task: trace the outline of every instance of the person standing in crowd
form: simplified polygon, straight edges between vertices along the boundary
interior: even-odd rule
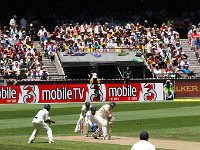
[[[90,80],[90,84],[91,84],[90,88],[93,89],[94,89],[93,97],[92,95],[90,98],[90,100],[93,101],[102,101],[103,99],[102,95],[103,95],[101,91],[101,80],[98,78],[97,73],[93,73],[92,76],[92,78]]]
[[[43,26],[42,25],[40,29],[37,34],[37,35],[40,39],[40,44],[43,48],[44,47],[43,38],[43,37],[45,34],[46,32],[47,34],[46,28]]]
[[[36,30],[35,32],[35,28],[31,22],[29,26],[29,31],[28,31],[30,38],[31,41],[34,41]]]
[[[17,16],[15,15],[13,15],[13,17],[10,21],[9,23],[10,27],[11,28],[15,28],[17,24]]]
[[[143,130],[140,134],[140,141],[136,143],[132,146],[131,150],[155,150],[155,146],[149,142],[148,143],[149,136],[148,132],[144,131]]]
[[[21,17],[20,22],[19,20],[21,30],[22,28],[25,29],[26,29],[27,25],[27,20],[23,17]]]
[[[126,70],[124,72],[124,84],[128,84],[130,80],[132,77],[132,72],[129,67],[126,67]]]
[[[32,122],[35,127],[35,129],[32,133],[32,134],[29,139],[28,143],[33,143],[33,142],[37,136],[40,130],[40,128],[44,128],[47,132],[49,143],[55,143],[55,141],[53,139],[52,129],[48,126],[52,123],[55,123],[55,121],[51,120],[49,116],[50,106],[49,104],[45,104],[44,107],[44,109],[40,110],[35,117],[34,117]]]
[[[88,75],[89,79],[92,79],[93,74],[96,73],[95,68],[93,67],[91,67],[89,72]]]

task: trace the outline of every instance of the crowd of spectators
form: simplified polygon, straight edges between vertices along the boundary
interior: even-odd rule
[[[190,69],[190,65],[188,60],[188,56],[184,53],[181,43],[179,34],[176,30],[173,24],[170,24],[168,27],[164,22],[160,28],[156,24],[151,28],[150,32],[147,32],[146,37],[147,41],[144,45],[143,53],[145,53],[145,58],[149,65],[149,69],[153,71],[154,75],[157,77],[186,77],[194,75],[193,71],[191,70]]]
[[[42,57],[33,44],[34,38],[38,36],[42,47],[46,52],[46,56],[52,61],[54,61],[54,56],[56,51],[64,52],[70,55],[70,54],[87,52],[95,53],[112,52],[120,52],[124,50],[132,51],[137,50],[137,56],[141,57],[146,61],[149,70],[153,73],[154,77],[177,77],[194,75],[190,69],[190,65],[188,61],[188,56],[184,53],[181,45],[180,36],[173,23],[168,25],[164,22],[160,27],[158,24],[150,25],[147,19],[142,22],[126,22],[106,21],[102,23],[98,21],[94,22],[85,22],[81,24],[79,22],[73,23],[64,23],[54,28],[53,32],[48,31],[43,24],[37,32],[34,28],[34,24],[27,22],[25,18],[21,18],[17,22],[17,17],[15,14],[10,21],[8,28],[6,25],[1,31],[1,36],[0,40],[1,44],[1,56],[0,54],[1,75],[5,78],[11,78],[22,79],[27,78],[44,79],[48,79],[48,73],[42,61]],[[193,37],[199,37],[199,33],[196,33],[196,29],[199,32],[198,27],[191,26],[191,29],[188,34],[193,43],[198,43],[198,38],[193,41]]]
[[[151,27],[146,19],[144,22],[128,23],[120,24],[112,24],[109,22],[99,23],[101,22],[92,22],[80,24],[78,22],[73,24],[71,23],[66,23],[59,26],[56,26],[53,32],[47,32],[43,25],[37,35],[44,35],[40,37],[41,42],[44,46],[47,51],[47,55],[52,58],[56,51],[65,52],[68,54],[80,53],[85,52],[99,53],[108,52],[119,52],[125,49],[130,51],[137,50],[137,56],[141,57],[146,60],[148,65],[148,69],[153,73],[154,77],[186,77],[194,74],[190,69],[190,65],[188,60],[188,56],[185,54],[181,45],[180,36],[176,30],[173,24],[171,24],[168,26],[164,23],[159,27],[156,23]],[[39,34],[43,32],[43,30],[44,34]]]
[[[73,23],[76,22],[80,22],[81,24],[85,21],[90,21],[94,22],[96,19],[105,21],[105,19],[113,18],[113,20],[126,21],[130,21],[139,20],[144,18],[150,21],[150,23],[156,22],[156,23],[160,24],[160,21],[167,17],[182,18],[190,18],[194,21],[198,19],[200,15],[199,6],[194,4],[189,1],[172,1],[168,0],[162,1],[158,1],[138,0],[130,1],[126,0],[122,2],[118,1],[114,2],[112,1],[102,0],[101,2],[97,3],[91,0],[81,1],[76,1],[76,3],[72,0],[68,0],[67,2],[61,1],[53,1],[49,2],[37,0],[32,1],[16,0],[4,0],[1,2],[0,11],[1,17],[0,24],[7,24],[8,21],[13,14],[13,13],[17,13],[18,16],[22,16],[32,21],[38,21],[42,22],[45,27],[49,30],[53,29],[57,25],[59,25],[59,22],[69,22]],[[173,9],[177,7],[179,9]]]
[[[28,25],[25,19],[20,19],[20,22],[17,22],[18,17],[15,14],[12,19],[10,21],[8,26],[4,26],[4,27],[0,32],[0,76],[5,79],[15,79],[19,80],[24,79],[38,79],[47,80],[48,78],[48,72],[46,68],[43,63],[42,58],[39,51],[33,46],[33,35],[35,31],[33,29],[33,24]]]
[[[55,3],[54,1],[46,3],[45,1],[20,1],[8,0],[2,3],[0,26],[1,36],[0,40],[1,44],[1,62],[2,68],[1,75],[7,78],[15,77],[16,73],[11,71],[7,74],[9,58],[14,67],[16,59],[17,60],[21,70],[18,74],[25,72],[26,78],[32,78],[30,74],[37,74],[39,77],[44,67],[41,56],[37,50],[33,46],[32,41],[38,38],[42,47],[46,50],[46,54],[52,62],[54,59],[54,55],[56,51],[61,51],[70,54],[86,52],[96,53],[111,52],[121,52],[121,49],[128,50],[138,50],[137,54],[145,59],[148,64],[149,68],[155,76],[163,76],[173,77],[182,74],[191,75],[190,66],[187,57],[182,50],[179,33],[175,29],[174,24],[161,24],[164,19],[173,17],[178,18],[190,18],[194,21],[199,16],[198,5],[193,6],[190,2],[178,2],[173,1],[173,5],[168,1],[160,1],[155,3],[151,1],[134,1],[116,2],[114,7],[112,1],[103,0],[98,4],[91,1],[77,1],[75,5],[73,0],[64,3],[60,1]],[[41,64],[40,69],[27,67],[26,71],[22,71],[21,64],[29,64],[29,55],[36,65]],[[19,17],[14,16],[10,21],[9,26],[4,25],[15,11]],[[198,45],[199,39],[194,39],[194,45]],[[198,49],[196,55],[200,56]],[[12,54],[7,56],[7,51]],[[173,6],[179,8],[174,10]]]

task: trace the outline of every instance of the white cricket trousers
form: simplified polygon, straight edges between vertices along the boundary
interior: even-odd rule
[[[52,129],[44,122],[42,121],[37,122],[39,121],[34,121],[32,122],[35,127],[35,129],[32,133],[31,137],[29,138],[29,142],[33,142],[37,136],[41,128],[43,128],[47,131],[48,139],[49,141],[53,141]]]
[[[76,124],[75,131],[80,130],[80,125],[82,121],[83,117],[84,118],[82,114],[80,114],[80,116]],[[88,122],[91,127],[92,125],[92,124],[90,120]]]
[[[82,114],[80,114],[80,116],[76,124],[75,130],[80,130],[80,124],[83,118],[84,118]]]
[[[99,124],[100,124],[98,121],[95,117],[96,116],[91,115],[91,116],[88,117],[87,115],[85,118],[85,124],[84,125],[86,126],[85,130],[85,134],[88,134],[88,126],[89,124],[91,128],[92,126],[92,124],[95,123],[100,126]]]
[[[99,121],[98,122],[98,127],[102,129],[103,135],[104,137],[107,136],[107,123],[108,123],[107,119],[106,119],[99,115],[95,114],[95,120]]]

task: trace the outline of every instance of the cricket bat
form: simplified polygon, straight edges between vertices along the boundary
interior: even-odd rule
[[[111,139],[112,131],[113,123],[110,123],[108,135],[108,139]]]

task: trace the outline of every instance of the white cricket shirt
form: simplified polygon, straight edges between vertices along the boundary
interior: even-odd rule
[[[149,142],[145,140],[140,140],[140,141],[136,143],[132,146],[131,150],[155,150],[155,146]]]
[[[43,110],[40,110],[34,118],[34,119],[42,121],[46,121],[46,120],[50,119],[49,114],[49,112],[45,109],[41,109]]]
[[[110,116],[107,116],[107,112],[105,111],[110,111],[110,105],[108,104],[106,104],[104,105],[95,113],[105,119],[108,119],[106,118]]]

